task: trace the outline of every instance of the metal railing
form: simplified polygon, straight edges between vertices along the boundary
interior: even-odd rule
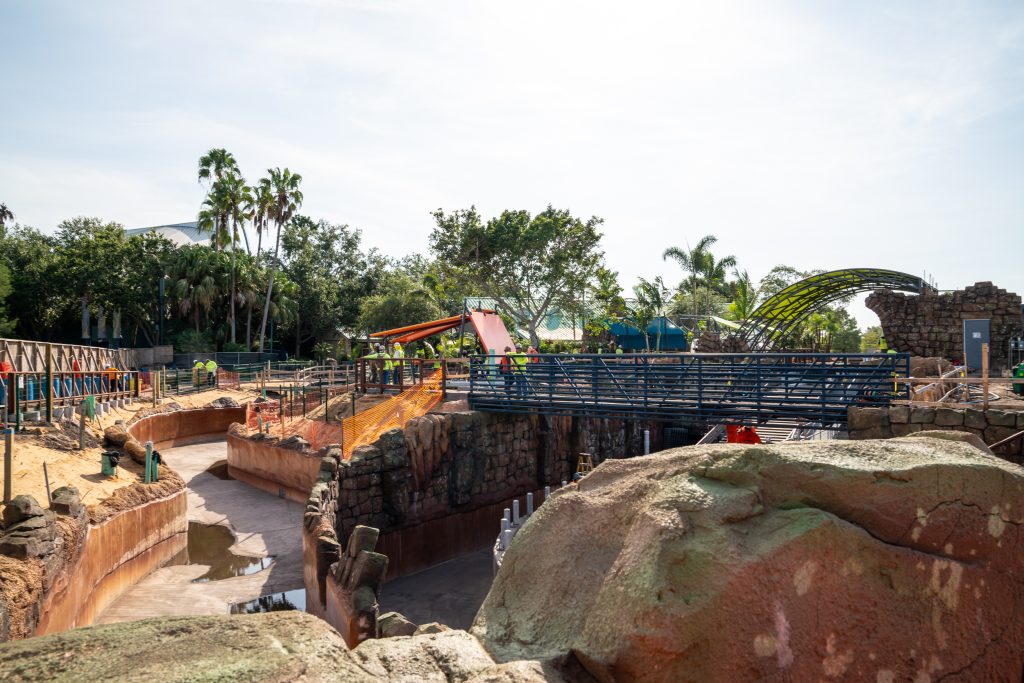
[[[474,357],[470,365],[469,402],[472,409],[490,412],[559,414],[587,417],[612,417],[659,420],[710,425],[721,422],[772,423],[781,426],[801,427],[810,422],[823,426],[845,425],[849,405],[886,405],[893,399],[906,397],[893,380],[909,372],[909,354],[854,355],[850,354],[589,354],[585,355],[531,355],[524,366],[502,365],[497,357]]]
[[[437,370],[441,370],[443,374],[442,390],[457,382],[469,379],[468,369],[470,358],[436,358],[430,359],[410,358],[396,359],[360,358],[355,363],[355,380],[357,391],[364,394],[371,390],[389,391],[396,390],[400,392],[428,380]]]
[[[97,372],[7,372],[0,374],[0,420],[19,427],[24,416],[31,415],[36,419],[52,421],[54,411],[79,405],[90,395],[100,402],[139,397],[140,385],[139,373],[132,371],[107,371]]]

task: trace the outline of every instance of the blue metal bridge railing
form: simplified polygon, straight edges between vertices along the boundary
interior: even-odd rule
[[[499,357],[475,357],[470,364],[470,408],[486,412],[527,413],[672,421],[705,425],[729,422],[756,424],[769,422],[781,426],[845,426],[850,405],[887,405],[895,398],[907,398],[905,388],[897,388],[893,377],[906,377],[909,372],[909,354],[749,354],[596,354],[531,356],[522,371],[503,373]]]

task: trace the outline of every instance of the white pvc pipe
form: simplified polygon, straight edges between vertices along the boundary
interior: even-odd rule
[[[512,517],[513,525],[517,527],[520,526],[520,507],[519,500],[515,499],[512,503]]]
[[[551,487],[549,486],[545,486],[544,489],[544,497],[543,502],[545,502],[550,498],[551,492]]]
[[[526,513],[527,517],[531,516],[534,511],[534,498],[532,492],[528,492],[526,495]]]
[[[646,429],[644,431],[644,455],[650,454],[650,431]]]

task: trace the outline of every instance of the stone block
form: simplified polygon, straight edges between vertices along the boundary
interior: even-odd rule
[[[964,412],[964,426],[974,429],[983,430],[989,425],[985,416],[985,412],[981,410],[968,408]]]
[[[417,628],[416,624],[412,623],[399,613],[395,612],[388,612],[379,616],[377,621],[378,631],[378,637],[383,638],[406,636],[410,636],[414,634]]]
[[[964,410],[947,408],[939,408],[936,412],[934,424],[938,426],[944,426],[948,427],[965,425],[965,417]]]
[[[984,430],[984,441],[990,446],[1017,433],[1018,431],[1015,427],[991,426]]]
[[[989,427],[1016,427],[1018,413],[1014,412],[1010,412],[1002,410],[991,409],[985,414]]]
[[[934,423],[935,419],[936,409],[931,407],[912,407],[910,414],[910,424],[929,424]]]
[[[909,406],[891,406],[889,409],[889,420],[891,424],[909,424],[910,410]]]
[[[917,424],[908,424],[894,424],[891,426],[892,432],[894,437],[903,437],[913,433],[921,432],[921,425]]]
[[[43,517],[44,511],[38,503],[32,496],[26,495],[18,495],[13,498],[10,504],[6,506],[3,512],[3,520],[5,525],[9,526],[33,517]]]

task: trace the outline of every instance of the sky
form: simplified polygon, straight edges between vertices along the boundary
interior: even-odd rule
[[[1024,293],[1024,3],[973,1],[644,2],[564,1],[225,0],[158,3],[63,0],[0,0],[0,197],[21,223],[51,232],[61,220],[83,214],[138,227],[194,220],[205,192],[196,179],[197,159],[212,146],[230,149],[251,182],[280,165],[303,175],[304,214],[360,228],[366,244],[394,257],[427,249],[433,210],[476,207],[487,217],[508,209],[543,210],[549,203],[584,217],[602,217],[606,261],[628,291],[640,276],[678,283],[682,272],[661,253],[714,234],[717,255],[732,254],[756,281],[780,262],[804,270],[875,266],[930,276],[945,290],[985,280]],[[865,327],[878,319],[857,302],[851,309]]]

